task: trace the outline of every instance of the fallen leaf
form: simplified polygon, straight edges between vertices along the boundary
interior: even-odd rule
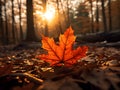
[[[74,36],[74,32],[70,26],[64,33],[62,36],[61,34],[59,38],[59,42],[60,43],[56,44],[53,38],[51,38],[43,36],[42,39],[42,48],[43,48],[48,51],[48,54],[43,54],[38,56],[38,58],[39,58],[50,64],[50,66],[70,66],[76,63],[77,63],[77,61],[86,56],[86,52],[88,51],[88,47],[87,46],[79,47],[75,49],[73,49],[73,45],[75,42],[76,37]]]

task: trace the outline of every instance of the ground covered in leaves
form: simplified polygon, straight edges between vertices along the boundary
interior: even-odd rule
[[[81,60],[79,60],[77,64],[72,66],[72,67],[67,68],[63,66],[59,67],[51,67],[46,63],[41,60],[39,60],[36,56],[45,52],[40,46],[40,44],[34,45],[38,47],[24,45],[12,46],[13,45],[5,46],[0,46],[0,90],[120,90],[120,48],[118,47],[105,46],[97,43],[98,44],[87,44],[89,48],[88,52],[86,57]],[[79,45],[78,43],[77,46]]]

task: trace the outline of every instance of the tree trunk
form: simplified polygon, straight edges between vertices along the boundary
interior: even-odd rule
[[[22,5],[21,0],[17,0],[19,11],[19,22],[20,34],[20,41],[24,40],[23,39],[23,33],[22,26],[22,22],[21,9],[21,3]]]
[[[57,6],[58,19],[58,24],[60,31],[60,33],[64,33],[63,32],[60,20],[60,15],[59,4],[59,0],[56,0]]]
[[[49,36],[48,27],[48,23],[46,17],[44,22],[45,26],[45,36]],[[47,0],[42,0],[43,6],[43,12],[45,13],[46,12],[46,8]]]
[[[64,19],[66,24],[68,23],[66,13],[64,9],[64,5],[62,4],[65,3],[60,0],[59,1],[59,2],[58,1],[58,0],[57,1],[57,2],[60,3],[61,9],[61,10],[63,13]],[[66,26],[67,26],[68,25],[66,25]]]
[[[99,32],[99,9],[98,4],[98,0],[96,0],[96,25],[97,23],[96,27],[96,31]]]
[[[0,31],[1,35],[0,33],[1,37],[0,38],[2,42],[0,42],[4,44],[3,40],[4,42],[4,35],[3,24],[2,11],[2,1],[0,0]]]
[[[37,39],[34,28],[33,15],[33,0],[26,0],[27,10],[27,32],[26,41],[37,41]]]
[[[109,15],[108,13],[109,17],[109,31],[113,30],[112,29],[112,23],[111,10],[111,0],[108,0],[108,11]]]
[[[107,29],[106,17],[105,13],[104,0],[101,0],[102,13],[103,20],[103,24],[104,32],[105,32],[109,31]]]
[[[4,0],[4,8],[5,20],[5,29],[4,34],[5,32],[5,37],[4,44],[9,44],[9,38],[8,34],[9,36],[8,31],[8,22],[6,9],[6,0]]]
[[[93,9],[92,11],[93,5],[92,0],[90,0],[90,5],[91,17],[91,32],[94,33],[94,26],[93,13]]]
[[[15,17],[14,12],[14,0],[10,1],[12,2],[12,31],[13,43],[16,43],[15,30],[15,20],[14,15]]]
[[[119,23],[118,21],[119,25],[119,30],[120,28],[120,0],[117,0],[118,4],[117,2],[117,5],[119,17],[118,16]]]
[[[69,27],[71,23],[70,20],[70,13],[69,4],[69,0],[67,0],[67,29]]]

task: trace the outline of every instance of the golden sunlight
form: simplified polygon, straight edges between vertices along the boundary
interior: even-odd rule
[[[55,16],[55,8],[54,7],[49,5],[47,8],[45,14],[44,12],[44,16],[47,21],[51,21]]]

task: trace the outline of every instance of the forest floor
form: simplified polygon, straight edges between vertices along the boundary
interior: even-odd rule
[[[64,67],[51,67],[47,64],[41,60],[39,60],[36,56],[41,54],[45,51],[40,47],[42,45],[38,44],[33,44],[13,46],[12,45],[6,46],[0,46],[0,90],[120,90],[120,42],[112,43],[103,42],[100,42],[96,43],[90,43],[86,44],[89,48],[88,52],[86,57],[81,60],[75,65],[72,65],[74,66],[68,68]],[[76,47],[80,45],[82,45],[78,43],[77,42]]]

